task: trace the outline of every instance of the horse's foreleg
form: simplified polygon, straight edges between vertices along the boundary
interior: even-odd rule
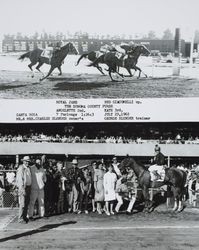
[[[147,187],[144,187],[143,190],[143,194],[145,202],[145,211],[149,212],[151,201],[150,200],[149,191]]]
[[[141,73],[147,78],[148,77],[139,67],[135,66],[135,70],[138,70],[139,72],[139,74],[137,78],[140,78],[141,74]]]
[[[181,199],[180,198],[179,203],[178,210],[176,211],[181,212],[183,209],[183,203]]]
[[[128,72],[130,77],[132,77],[133,76],[131,70],[132,69],[126,68],[127,72]]]
[[[51,67],[48,73],[45,77],[41,78],[40,81],[42,81],[48,77],[50,76],[54,69],[55,68],[51,66]]]
[[[63,75],[62,74],[61,66],[59,66],[57,67],[60,73],[59,74],[59,75]]]
[[[172,210],[175,211],[178,209],[178,201],[176,197],[174,200],[174,206]]]

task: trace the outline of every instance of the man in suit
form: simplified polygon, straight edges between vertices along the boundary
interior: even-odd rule
[[[77,212],[78,208],[77,206],[78,204],[78,194],[79,196],[78,188],[78,182],[79,178],[82,179],[82,172],[78,167],[78,163],[77,159],[73,159],[72,164],[72,168],[69,168],[68,172],[67,170],[67,175],[70,182],[71,188],[71,190],[69,194],[69,212],[74,211],[72,212]]]
[[[24,222],[28,223],[28,219],[27,215],[30,198],[31,185],[32,181],[31,174],[29,166],[30,162],[30,157],[28,156],[24,156],[22,160],[23,164],[19,165],[16,176],[16,185],[18,189],[19,208],[19,211],[18,220],[20,223]]]
[[[29,219],[33,219],[34,208],[36,201],[38,201],[38,205],[39,217],[44,217],[44,188],[46,181],[46,173],[41,164],[41,160],[38,158],[33,166],[30,167],[30,168],[32,179],[31,191],[30,196],[29,215]]]

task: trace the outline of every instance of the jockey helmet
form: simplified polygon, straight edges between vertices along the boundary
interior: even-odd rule
[[[158,145],[155,145],[155,152],[160,152],[161,149],[160,148]]]
[[[131,46],[136,44],[132,41],[130,41],[129,44]]]

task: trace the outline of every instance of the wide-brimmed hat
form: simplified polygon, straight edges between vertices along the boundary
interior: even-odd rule
[[[78,163],[77,159],[73,159],[72,162],[73,165],[77,165]]]
[[[30,157],[28,156],[24,156],[22,160],[23,161],[30,162]]]

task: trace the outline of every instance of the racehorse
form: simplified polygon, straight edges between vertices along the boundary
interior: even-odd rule
[[[30,51],[24,54],[19,57],[19,60],[23,60],[25,58],[29,58],[31,62],[28,66],[33,73],[32,65],[33,66],[38,63],[38,64],[36,68],[41,73],[40,68],[45,62],[45,64],[49,64],[51,66],[49,71],[47,75],[41,79],[39,80],[41,81],[45,79],[52,73],[55,68],[59,68],[58,69],[60,73],[59,75],[63,75],[62,74],[61,66],[65,58],[68,54],[69,52],[73,54],[78,54],[78,52],[73,43],[69,42],[66,45],[62,46],[59,50],[55,50],[53,53],[51,60],[49,60],[49,58],[42,57],[41,55],[43,51],[43,50],[37,48],[37,49]]]
[[[124,169],[129,168],[133,170],[138,179],[139,186],[141,187],[145,201],[145,207],[148,212],[152,211],[153,207],[153,201],[150,201],[149,196],[149,188],[157,188],[166,185],[171,187],[174,195],[175,202],[174,206],[173,211],[177,211],[179,212],[183,210],[182,200],[184,193],[185,189],[185,185],[187,177],[186,173],[182,170],[175,168],[171,167],[171,168],[165,170],[165,180],[162,182],[152,182],[151,179],[150,172],[143,166],[139,164],[131,157],[127,157],[120,163],[119,167],[121,170]]]
[[[92,52],[82,54],[78,60],[76,64],[76,66],[79,64],[82,58],[87,58],[92,62],[96,61],[98,58],[98,54],[101,52],[95,51],[90,51]],[[99,63],[104,63],[104,55],[101,55],[100,58],[100,60],[95,64],[92,65],[97,68],[100,72],[101,73],[104,75],[105,75],[102,69],[99,65]]]
[[[124,67],[128,72],[131,77],[133,76],[131,70],[132,69],[134,69],[136,72],[138,69],[139,73],[138,77],[139,79],[142,72],[147,78],[147,76],[140,68],[136,66],[138,59],[141,54],[146,55],[146,56],[150,54],[150,52],[146,47],[145,45],[136,45],[134,49],[129,53],[127,54],[127,58],[124,57],[118,58],[117,55],[118,52],[109,52],[105,54],[103,59],[104,61],[104,63],[108,65],[109,69],[108,68],[109,75],[112,81],[115,81],[112,77],[111,73],[115,73],[119,75],[119,76],[123,78],[123,75],[119,73],[117,69],[120,67]],[[94,66],[93,64],[98,62],[98,61],[102,59],[99,57],[94,63],[89,66]]]

